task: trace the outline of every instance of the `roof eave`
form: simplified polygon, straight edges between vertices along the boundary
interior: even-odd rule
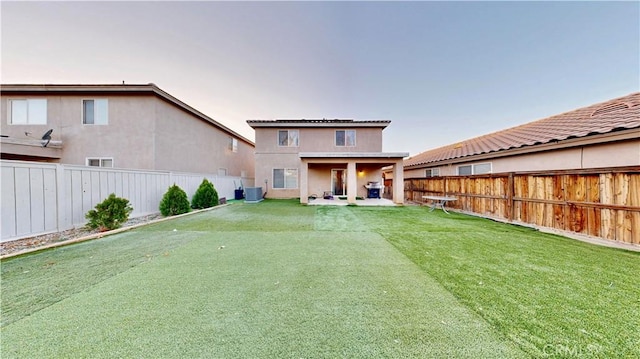
[[[384,129],[389,125],[391,121],[319,121],[311,120],[307,122],[303,121],[258,121],[250,120],[246,123],[254,129],[259,128],[284,128],[288,129],[293,128],[380,128]]]
[[[10,95],[37,95],[60,94],[92,94],[115,95],[127,95],[136,94],[153,95],[208,123],[254,147],[255,143],[194,108],[190,106],[161,89],[153,83],[147,84],[57,84],[0,84],[0,92],[3,96]]]
[[[466,162],[480,161],[490,159],[541,152],[590,145],[629,140],[637,140],[640,136],[640,128],[626,129],[594,135],[568,139],[560,141],[554,141],[536,145],[514,147],[509,149],[467,156],[451,158],[445,160],[424,162],[408,165],[404,165],[405,169],[416,169],[433,167]]]

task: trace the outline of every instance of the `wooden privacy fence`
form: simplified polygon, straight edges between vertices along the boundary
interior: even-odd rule
[[[459,200],[449,203],[447,207],[509,221],[573,232],[627,243],[640,244],[640,167],[602,169],[543,172],[500,173],[487,175],[438,177],[405,179],[405,198],[421,203],[424,195],[439,195],[456,196]]]
[[[129,170],[46,163],[1,160],[0,164],[1,174],[1,233],[0,242],[69,229],[86,224],[85,214],[112,193],[129,200],[134,210],[130,217],[135,217],[159,212],[159,203],[169,186],[175,184],[181,187],[191,199],[204,177],[213,183],[220,197],[234,198],[234,191],[241,183],[246,187],[253,186],[254,179],[210,174],[182,173],[165,171]]]

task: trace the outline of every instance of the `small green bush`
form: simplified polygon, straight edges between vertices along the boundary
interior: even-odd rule
[[[87,226],[92,229],[98,228],[101,231],[113,230],[119,227],[128,220],[129,215],[133,210],[127,199],[118,197],[113,193],[112,193],[102,202],[96,205],[95,209],[88,211],[85,217],[89,222],[88,222]]]
[[[191,207],[195,209],[200,209],[209,208],[218,205],[218,194],[213,184],[205,178],[202,182],[192,198]]]
[[[187,196],[185,192],[178,186],[174,184],[173,186],[169,187],[168,191],[164,194],[159,207],[160,211],[163,216],[171,216],[186,213],[190,211],[190,204]]]

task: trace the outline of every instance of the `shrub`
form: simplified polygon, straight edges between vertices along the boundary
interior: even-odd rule
[[[87,225],[90,228],[94,229],[98,228],[101,232],[118,228],[128,220],[129,215],[133,210],[127,199],[118,197],[113,192],[102,202],[96,205],[94,209],[89,211],[84,217],[89,221]]]
[[[191,207],[195,209],[200,209],[209,208],[218,205],[218,194],[212,183],[205,178],[202,182],[192,198]]]
[[[168,191],[164,194],[162,199],[160,203],[160,211],[163,216],[171,216],[186,213],[190,211],[190,204],[187,196],[185,192],[178,186],[174,184],[173,186],[169,187]]]

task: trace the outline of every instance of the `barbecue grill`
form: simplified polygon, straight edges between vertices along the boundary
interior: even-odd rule
[[[367,189],[367,198],[381,198],[380,196],[383,185],[378,182],[374,182],[373,181],[366,183],[368,184],[363,186]]]

